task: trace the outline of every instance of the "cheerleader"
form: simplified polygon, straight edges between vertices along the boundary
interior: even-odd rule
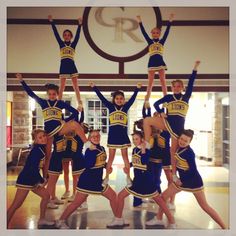
[[[127,115],[128,111],[134,102],[137,95],[141,87],[141,84],[138,84],[131,98],[125,104],[125,99],[123,91],[117,91],[113,93],[113,97],[112,102],[108,101],[101,93],[97,87],[92,82],[90,85],[96,93],[99,98],[102,102],[109,110],[109,124],[108,143],[107,145],[109,149],[109,157],[106,169],[107,171],[106,178],[105,176],[104,182],[105,186],[109,180],[109,169],[111,168],[115,155],[117,148],[121,149],[122,158],[123,158],[125,166],[127,169],[127,184],[132,185],[129,173],[129,168],[128,149],[131,145],[127,132],[128,132],[128,117]]]
[[[57,227],[63,229],[67,229],[69,228],[65,222],[68,217],[86,200],[89,194],[94,194],[101,195],[107,198],[110,202],[111,207],[114,215],[115,215],[117,204],[117,197],[115,191],[108,185],[102,185],[103,168],[105,167],[106,162],[106,155],[105,148],[100,145],[100,140],[101,138],[99,130],[92,130],[89,135],[89,139],[93,145],[85,150],[84,159],[85,165],[85,169],[81,175],[78,182],[77,187],[77,192],[75,196],[74,201],[69,205],[67,207],[56,224]]]
[[[142,132],[137,131],[132,135],[133,139],[133,142],[135,146],[132,153],[132,164],[134,168],[134,178],[132,182],[132,186],[124,188],[118,195],[118,204],[114,220],[106,226],[109,228],[120,226],[125,226],[124,219],[122,218],[122,214],[124,206],[124,202],[125,198],[131,194],[138,197],[142,198],[146,198],[148,197],[153,199],[164,211],[168,219],[170,228],[175,228],[175,222],[174,218],[171,214],[165,203],[160,196],[158,192],[156,187],[156,183],[154,182],[150,172],[147,169],[147,165],[149,161],[150,154],[150,150],[146,149],[146,142],[144,141]]]
[[[45,157],[45,146],[47,141],[47,137],[45,131],[40,129],[35,129],[32,133],[32,138],[34,142],[31,150],[28,156],[24,167],[17,178],[16,185],[17,190],[13,202],[7,211],[7,225],[8,227],[11,220],[17,209],[19,209],[28,195],[29,191],[31,191],[40,197],[41,197],[40,208],[40,217],[38,222],[38,226],[47,225],[54,225],[54,222],[49,221],[45,219],[45,215],[47,204],[50,198],[49,194],[45,188],[46,181],[40,174],[40,166],[42,167]]]
[[[32,97],[41,107],[43,111],[45,131],[46,131],[48,136],[46,150],[46,160],[45,167],[46,165],[45,172],[48,168],[51,154],[51,149],[53,141],[53,136],[57,135],[64,135],[70,132],[74,132],[79,135],[84,143],[88,141],[81,126],[76,122],[72,120],[78,116],[78,111],[61,100],[57,100],[58,96],[58,86],[53,84],[49,84],[46,86],[48,98],[47,100],[39,97],[35,94],[22,78],[22,75],[18,73],[16,76],[20,81],[24,89],[30,97]],[[73,114],[62,122],[62,109],[66,109]],[[44,176],[47,176],[47,173],[44,173]],[[89,145],[89,142],[86,144]]]
[[[169,132],[171,136],[171,147],[170,149],[171,153],[171,157],[172,173],[174,174],[176,171],[175,160],[174,155],[176,151],[178,146],[178,142],[177,140],[181,132],[184,128],[185,118],[189,107],[188,103],[192,93],[193,87],[197,72],[197,69],[201,61],[196,61],[193,70],[192,74],[189,79],[188,86],[186,91],[183,95],[184,86],[182,80],[176,80],[172,81],[172,88],[173,94],[166,95],[155,103],[154,106],[157,111],[161,116],[152,117],[148,117],[144,119],[144,128],[145,140],[149,142],[152,130],[152,127],[165,131]],[[164,109],[159,107],[162,103],[166,107],[167,113],[164,113]]]
[[[218,224],[219,224],[222,229],[227,229],[224,223],[216,211],[212,207],[208,205],[204,191],[203,181],[197,169],[195,161],[195,154],[190,145],[192,139],[194,134],[193,130],[185,130],[181,132],[181,133],[178,139],[178,143],[179,147],[175,153],[175,157],[177,165],[177,169],[179,177],[175,174],[173,177],[173,183],[162,193],[162,197],[165,202],[169,197],[182,191],[192,192],[201,208]],[[148,223],[153,223],[162,221],[162,216],[163,214],[160,208],[157,216]]]
[[[149,54],[150,56],[148,64],[148,82],[147,93],[145,97],[145,107],[149,107],[149,100],[154,82],[155,72],[158,71],[161,85],[164,96],[167,94],[167,90],[165,76],[165,70],[167,70],[167,67],[163,59],[164,45],[169,33],[171,25],[172,20],[173,22],[174,14],[171,14],[169,18],[169,22],[163,37],[160,40],[161,30],[161,29],[156,27],[152,29],[151,34],[152,34],[152,38],[149,37],[145,30],[140,16],[137,16],[137,19],[140,26],[141,31],[144,37],[148,44],[149,48]]]
[[[68,29],[64,30],[63,35],[63,40],[61,39],[51,15],[50,16],[49,14],[48,19],[50,22],[55,36],[60,48],[61,61],[60,68],[60,76],[59,74],[60,82],[60,88],[58,98],[60,100],[62,99],[62,95],[65,88],[67,78],[71,78],[72,80],[73,87],[75,91],[80,111],[82,108],[82,103],[80,95],[80,92],[78,84],[78,72],[74,61],[75,49],[79,39],[80,35],[81,28],[82,22],[82,18],[78,18],[78,25],[75,37],[72,43],[71,41],[73,37],[73,36],[72,32]]]

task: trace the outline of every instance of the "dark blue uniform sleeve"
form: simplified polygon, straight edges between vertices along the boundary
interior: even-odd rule
[[[71,47],[75,49],[76,46],[78,42],[80,35],[81,29],[81,25],[78,25],[75,37],[71,45]]]
[[[21,81],[21,83],[24,89],[31,98],[35,99],[35,100],[42,108],[43,103],[47,100],[45,100],[37,96],[26,83],[25,81]]]
[[[166,102],[167,102],[167,96],[169,95],[165,96],[154,103],[154,107],[158,113],[163,113],[164,112],[164,108],[160,108],[160,105]]]
[[[105,106],[109,109],[111,109],[114,105],[105,98],[96,86],[94,86],[93,89],[99,98]]]
[[[189,166],[188,174],[189,173],[191,175],[196,172],[197,172],[197,168],[195,160],[195,155],[193,151],[191,151],[193,150],[189,151],[187,155],[188,155],[187,161]]]
[[[167,27],[163,36],[159,42],[163,45],[164,45],[167,38],[168,37],[171,25],[171,24],[170,20],[167,25]]]
[[[153,42],[153,41],[148,35],[146,32],[144,27],[142,23],[139,23],[140,28],[143,35],[148,44],[152,44]]]
[[[55,23],[52,21],[51,24],[54,34],[58,43],[60,47],[60,48],[64,47],[64,43],[61,39],[56,27]]]
[[[84,121],[84,110],[82,110],[80,114],[80,116],[79,123],[83,123]]]
[[[27,159],[31,160],[30,165],[30,169],[34,171],[39,169],[40,160],[41,160],[42,153],[40,149],[36,147],[33,147],[29,154],[28,158],[26,159],[29,160]],[[34,158],[31,158],[32,157]]]
[[[151,108],[150,107],[146,109],[144,105],[142,109],[142,114],[143,118],[150,117],[151,117]],[[147,114],[146,112],[147,109]]]
[[[138,93],[140,90],[139,88],[136,88],[133,94],[130,99],[129,99],[127,103],[125,103],[124,107],[124,111],[128,111],[129,109],[133,104],[136,98]]]
[[[197,72],[198,71],[193,70],[191,75],[189,79],[188,85],[186,91],[184,95],[186,97],[187,101],[190,99],[193,89],[194,82],[196,78]]]
[[[84,158],[84,162],[85,168],[89,168],[94,167],[94,166],[96,162],[97,150],[91,150],[88,148],[85,152]]]
[[[149,162],[150,154],[150,150],[146,149],[146,150],[145,154],[141,154],[141,162],[143,165],[148,163]]]
[[[62,101],[60,101],[61,105],[62,105],[62,109],[65,109],[72,113],[69,117],[65,119],[65,122],[67,122],[74,119],[75,121],[76,117],[78,120],[78,115],[79,115],[78,111],[74,108],[66,103]]]

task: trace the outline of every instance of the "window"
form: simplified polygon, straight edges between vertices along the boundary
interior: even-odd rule
[[[86,118],[87,116],[87,123],[88,123],[90,127],[92,127],[96,129],[100,129],[102,133],[108,133],[108,127],[109,123],[108,110],[102,103],[101,101],[97,100],[87,100],[87,110],[86,108],[87,113]]]

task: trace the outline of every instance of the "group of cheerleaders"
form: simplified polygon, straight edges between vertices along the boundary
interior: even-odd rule
[[[151,37],[146,33],[140,16],[137,16],[141,31],[148,44],[150,57],[148,64],[148,83],[143,110],[143,119],[137,122],[132,136],[134,147],[132,153],[132,162],[129,164],[128,149],[131,145],[128,135],[127,125],[128,121],[128,112],[141,88],[139,83],[130,99],[126,103],[124,93],[120,90],[112,93],[112,101],[108,101],[94,84],[90,83],[92,89],[109,111],[109,129],[107,146],[109,154],[108,162],[104,146],[100,145],[101,136],[99,130],[89,128],[84,122],[84,112],[78,84],[78,72],[74,62],[75,49],[79,39],[83,19],[78,18],[78,29],[72,42],[73,35],[71,31],[67,29],[63,32],[63,39],[61,39],[51,15],[48,18],[60,48],[61,61],[60,70],[60,88],[52,83],[46,85],[48,99],[41,99],[33,92],[23,79],[21,74],[16,74],[25,91],[41,106],[44,119],[44,129],[35,129],[32,133],[33,145],[25,164],[17,179],[16,184],[17,189],[15,197],[7,213],[8,228],[15,211],[22,205],[30,190],[41,197],[38,226],[47,225],[55,225],[56,228],[69,229],[67,222],[68,217],[85,202],[89,194],[100,194],[109,200],[114,217],[111,222],[107,224],[107,228],[121,228],[128,225],[122,216],[125,198],[131,194],[135,196],[134,205],[140,205],[141,198],[149,198],[159,205],[157,215],[152,219],[146,222],[146,226],[164,225],[163,212],[169,221],[167,227],[173,229],[177,228],[174,217],[167,205],[169,200],[173,201],[175,194],[183,190],[192,192],[201,208],[223,229],[227,228],[223,221],[214,209],[209,206],[205,197],[202,179],[197,169],[195,161],[195,154],[190,145],[194,132],[184,129],[185,118],[188,110],[188,106],[200,61],[196,61],[185,92],[182,80],[172,80],[172,94],[167,94],[165,75],[166,65],[163,59],[164,44],[168,36],[174,15],[171,13],[166,31],[160,40],[161,29],[154,27],[151,32]],[[71,202],[66,208],[58,220],[52,221],[45,219],[46,208],[56,208],[58,204],[65,203],[56,197],[56,184],[59,176],[62,172],[62,160],[65,156],[72,158],[73,188],[73,195],[69,198]],[[112,164],[116,153],[116,149],[120,149],[124,163],[124,172],[127,176],[127,186],[117,194],[109,185],[109,176],[112,172]],[[154,106],[156,110],[152,117],[149,101],[156,71],[158,72],[164,97],[155,102]],[[61,100],[67,78],[71,78],[78,102],[77,110]],[[161,193],[160,184],[160,173],[163,162],[168,182],[168,188]],[[72,114],[67,118],[63,118],[63,108]],[[134,179],[130,177],[130,167],[134,168]],[[63,196],[64,200],[69,197],[67,185],[67,190]],[[106,175],[103,180],[103,171],[105,167]],[[43,178],[40,173],[40,166],[42,166]]]

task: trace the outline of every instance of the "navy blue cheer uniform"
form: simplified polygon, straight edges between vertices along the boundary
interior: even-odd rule
[[[136,88],[131,98],[122,106],[121,107],[114,104],[110,102],[104,97],[96,86],[94,86],[93,90],[95,91],[97,95],[104,105],[108,108],[109,112],[109,125],[108,142],[107,147],[115,149],[118,148],[122,149],[127,148],[131,146],[130,140],[128,136],[128,114],[127,116],[128,111],[134,102],[138,93],[140,89]]]
[[[168,131],[162,131],[158,136],[158,146],[160,149],[160,154],[162,161],[162,167],[164,170],[167,169],[172,169],[171,162],[170,144],[170,137],[171,137]]]
[[[58,134],[54,136],[53,145],[53,151],[50,160],[50,162],[48,171],[49,175],[58,175],[62,174],[62,160],[64,155],[65,147],[65,140],[64,135],[58,135]]]
[[[60,77],[67,76],[71,76],[72,78],[78,76],[78,72],[74,61],[75,49],[78,42],[80,35],[81,27],[79,24],[78,26],[74,40],[71,44],[71,42],[65,42],[61,39],[56,27],[53,21],[52,20],[51,24],[53,31],[60,48],[60,55],[61,59],[60,70]]]
[[[20,189],[28,190],[32,190],[36,188],[38,184],[44,183],[44,179],[43,178],[40,174],[40,167],[43,167],[45,158],[45,145],[35,144],[34,144],[28,156],[25,164],[17,179],[16,183],[16,187]]]
[[[26,81],[21,81],[22,86],[29,96],[33,98],[41,107],[43,112],[45,130],[47,133],[49,137],[51,137],[58,133],[62,129],[64,124],[62,124],[62,109],[66,109],[72,113],[71,116],[64,120],[67,122],[74,119],[78,116],[78,111],[66,103],[60,100],[54,100],[54,101],[43,99],[37,96],[25,82]]]
[[[134,169],[134,178],[132,182],[132,186],[130,187],[125,187],[126,191],[131,194],[137,197],[141,198],[154,197],[158,195],[157,189],[152,177],[151,173],[148,171],[147,167],[148,161],[149,163],[150,152],[147,148],[145,154],[141,154],[141,149],[137,147],[136,146],[133,150],[132,155],[132,165]]]
[[[163,119],[166,127],[171,136],[177,139],[181,133],[184,129],[185,119],[189,106],[188,104],[193,90],[193,87],[197,72],[193,70],[193,71],[189,79],[188,85],[185,94],[172,94],[167,95],[155,102],[154,106],[157,111],[157,112],[162,113],[164,112],[164,106],[167,110],[166,115],[167,113],[167,118]],[[159,108],[161,104],[163,104],[163,108]]]
[[[174,185],[177,189],[191,192],[195,192],[203,190],[203,182],[201,177],[197,169],[195,161],[195,154],[191,147],[189,146],[185,148],[179,148],[176,153],[175,155],[176,161],[176,166],[182,185],[178,187],[174,182]]]
[[[82,173],[84,169],[84,165],[83,150],[84,143],[83,142],[79,136],[75,134],[65,135],[65,142],[66,148],[65,153],[63,159],[63,161],[67,161],[72,160],[72,175],[77,175]],[[82,123],[84,120],[84,111],[82,111],[81,114],[80,118],[79,123]],[[78,123],[78,118],[76,120]]]
[[[157,71],[163,69],[167,70],[167,67],[163,59],[164,45],[169,33],[171,25],[171,22],[169,22],[167,26],[166,30],[162,38],[160,39],[151,39],[146,32],[142,23],[139,23],[141,31],[144,37],[148,44],[149,48],[149,54],[150,56],[148,64],[148,70],[153,70]]]
[[[102,185],[103,169],[105,168],[106,160],[107,156],[106,155],[105,148],[99,145],[96,145],[96,149],[94,150],[86,149],[84,156],[84,161],[85,169],[81,175],[80,176],[77,186],[77,191],[86,194],[101,194],[105,192],[108,189],[109,185],[104,186]]]

